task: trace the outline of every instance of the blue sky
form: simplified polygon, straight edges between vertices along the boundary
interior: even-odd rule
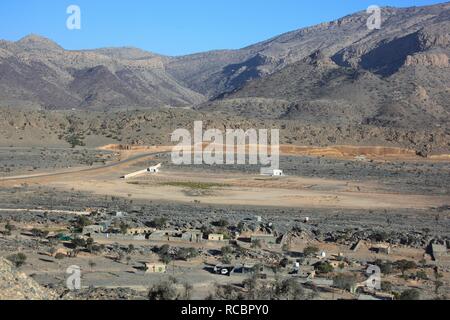
[[[67,49],[87,49],[114,46],[133,46],[158,53],[170,55],[179,55],[215,49],[231,49],[240,48],[288,31],[335,19],[357,11],[364,10],[370,5],[376,4],[380,6],[390,5],[400,7],[428,5],[444,1],[419,0],[273,0],[126,0],[0,0],[0,39],[17,40],[31,32],[51,38]],[[65,9],[72,4],[78,5],[81,9],[82,29],[69,31],[66,27],[67,14]]]

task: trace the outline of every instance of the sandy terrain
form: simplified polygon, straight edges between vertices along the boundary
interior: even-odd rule
[[[420,209],[443,206],[450,202],[450,195],[438,195],[404,194],[383,189],[381,184],[371,181],[346,181],[329,179],[307,178],[297,176],[278,178],[265,178],[256,175],[239,173],[235,174],[225,173],[219,174],[193,172],[163,171],[156,175],[149,175],[132,180],[122,180],[120,176],[135,171],[143,163],[150,165],[157,163],[156,154],[167,153],[168,147],[121,148],[113,145],[102,148],[122,153],[119,161],[100,167],[66,170],[7,178],[0,180],[1,185],[11,187],[23,182],[35,185],[44,185],[61,189],[83,191],[100,195],[111,195],[134,199],[182,202],[186,203],[199,202],[206,204],[264,206],[271,207],[349,208],[374,209],[403,208]],[[412,153],[401,149],[373,148],[360,148],[348,147],[341,152],[342,157],[349,157],[365,150],[366,155],[394,157],[397,152],[399,159],[412,158]],[[172,185],[178,182],[201,182],[215,185],[207,190],[192,190],[188,187]],[[284,153],[301,155],[305,152],[314,152],[310,149],[283,146]],[[332,157],[340,154],[331,152]]]

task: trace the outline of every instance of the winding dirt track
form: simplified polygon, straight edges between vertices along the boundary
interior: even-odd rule
[[[434,196],[415,194],[407,194],[395,193],[384,188],[382,184],[374,182],[339,181],[340,180],[296,177],[287,177],[280,179],[261,179],[261,177],[244,174],[183,172],[177,171],[172,172],[163,170],[159,175],[150,175],[130,180],[125,180],[118,178],[136,168],[131,168],[146,160],[151,161],[155,155],[170,152],[166,150],[165,149],[121,150],[121,155],[126,158],[121,161],[94,168],[81,168],[62,171],[10,177],[0,179],[0,186],[7,187],[17,186],[20,182],[36,186],[47,186],[62,190],[75,190],[103,196],[108,195],[144,200],[188,203],[199,202],[212,205],[239,205],[277,207],[310,208],[338,208],[361,209],[424,209],[446,205],[450,202],[450,196]],[[197,182],[217,184],[224,187],[213,187],[206,190],[194,190],[187,187],[173,185],[169,182]]]
[[[150,157],[160,154],[165,152],[154,152],[150,153],[139,154],[118,162],[108,164],[103,166],[90,168],[86,168],[67,170],[57,172],[49,173],[44,173],[29,175],[15,176],[0,178],[0,182],[8,181],[12,181],[29,180],[46,178],[67,176],[70,177],[74,174],[90,173],[94,174],[101,171],[105,169],[123,166]]]

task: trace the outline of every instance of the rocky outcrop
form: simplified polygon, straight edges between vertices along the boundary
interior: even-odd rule
[[[424,54],[419,54],[411,55],[407,56],[405,64],[405,66],[428,66],[442,68],[449,67],[450,65],[448,56],[444,53],[422,53]]]
[[[56,293],[42,287],[35,281],[17,270],[10,261],[0,257],[0,300],[53,300],[57,298]]]

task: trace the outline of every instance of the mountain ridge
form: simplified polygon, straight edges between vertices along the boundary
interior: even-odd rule
[[[66,50],[49,39],[32,34],[15,42],[0,41],[0,106],[12,107],[25,105],[40,109],[109,109],[119,107],[140,107],[149,108],[165,106],[186,107],[258,117],[262,111],[265,117],[293,119],[310,122],[372,124],[383,126],[428,125],[432,124],[445,125],[449,118],[449,84],[450,2],[429,6],[404,8],[382,7],[382,30],[369,30],[366,25],[368,14],[362,11],[328,22],[288,32],[240,49],[232,50],[217,50],[175,57],[164,56],[132,47],[104,48],[89,50]]]

